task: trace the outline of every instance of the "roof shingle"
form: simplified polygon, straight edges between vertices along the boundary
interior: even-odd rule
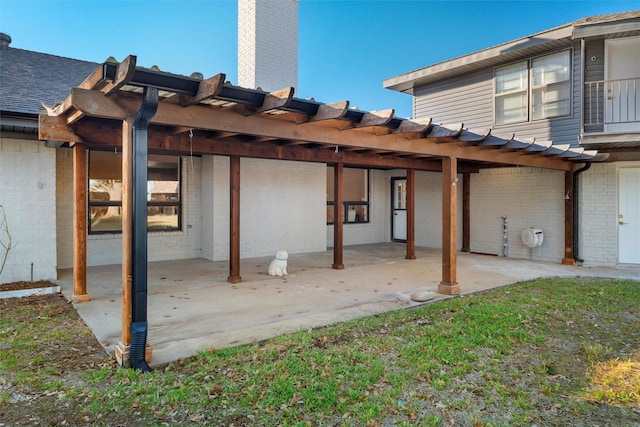
[[[41,103],[51,105],[61,102],[69,96],[72,88],[77,86],[99,65],[96,63],[68,58],[37,52],[10,47],[0,50],[0,111],[36,115],[43,110]]]

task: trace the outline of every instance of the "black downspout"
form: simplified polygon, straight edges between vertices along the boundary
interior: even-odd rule
[[[579,169],[573,172],[573,248],[574,260],[580,264],[581,264],[585,261],[579,257],[579,210],[579,175],[583,172],[587,170],[591,167],[591,163],[586,163],[586,165]]]
[[[152,370],[147,363],[145,358],[148,327],[147,318],[147,188],[148,150],[148,128],[151,118],[155,115],[158,105],[158,89],[154,87],[144,87],[142,103],[134,119],[133,132],[133,215],[132,244],[132,312],[130,358],[130,366],[143,372],[148,372]]]

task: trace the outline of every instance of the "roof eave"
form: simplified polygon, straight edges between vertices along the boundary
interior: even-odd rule
[[[618,33],[640,31],[640,19],[637,18],[623,21],[616,21],[596,23],[585,25],[578,25],[574,27],[572,37],[574,39],[580,39],[601,36]]]
[[[467,69],[484,67],[488,63],[495,62],[501,55],[520,51],[524,54],[527,50],[550,42],[564,39],[571,40],[574,25],[570,24],[532,35],[450,60],[383,80],[383,87],[389,89],[407,93],[412,93],[414,87],[452,75],[463,66]]]

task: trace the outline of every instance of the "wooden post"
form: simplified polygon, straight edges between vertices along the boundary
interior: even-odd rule
[[[457,203],[457,159],[454,157],[445,157],[442,161],[442,270],[442,280],[438,287],[438,292],[450,295],[459,293],[459,285],[457,282],[456,235]]]
[[[343,187],[344,167],[343,163],[337,163],[334,168],[334,261],[332,267],[334,269],[344,269],[343,258],[343,230],[344,224]]]
[[[87,192],[88,181],[87,150],[86,145],[79,143],[75,143],[73,151],[73,170],[74,192],[73,238],[73,252],[74,256],[73,269],[74,286],[73,297],[73,302],[83,302],[89,300],[86,283],[87,275],[87,211],[88,207]]]
[[[240,156],[230,156],[230,260],[228,282],[233,283],[238,283],[242,281],[240,274]]]
[[[574,207],[573,200],[574,196],[573,192],[574,178],[573,172],[568,171],[565,172],[564,205],[565,218],[564,225],[564,246],[565,244],[564,257],[562,260],[562,264],[567,265],[575,265],[573,242],[574,238],[573,232],[574,218]]]
[[[132,248],[133,216],[133,123],[129,120],[124,120],[122,127],[122,208],[122,271],[121,275],[122,287],[122,310],[121,321],[122,325],[121,340],[116,346],[115,355],[120,366],[129,367],[129,351],[131,340],[131,332],[130,328],[132,313],[132,261],[133,257]]]
[[[415,179],[416,173],[414,169],[407,169],[406,208],[406,253],[405,258],[411,260],[416,259],[415,250]]]
[[[463,211],[462,213],[463,217],[462,234],[462,245],[461,252],[470,252],[470,185],[471,173],[463,173],[463,197],[462,201],[463,205],[462,207]]]

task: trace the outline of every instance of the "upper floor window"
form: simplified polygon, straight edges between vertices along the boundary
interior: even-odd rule
[[[571,103],[571,82],[570,51],[564,51],[495,68],[495,124],[499,125],[569,115]]]
[[[122,186],[121,155],[110,151],[97,151],[91,150],[89,156],[89,211],[90,215],[89,228],[89,233],[119,233],[122,229]],[[168,231],[181,230],[180,158],[174,156],[148,155],[147,203],[147,225],[149,231]]]

